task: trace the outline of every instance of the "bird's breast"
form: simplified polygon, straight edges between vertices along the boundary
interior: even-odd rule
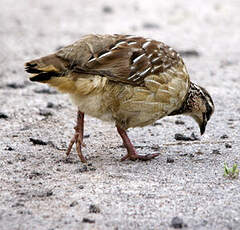
[[[125,97],[119,97],[119,108],[117,118],[119,123],[125,128],[148,125],[163,117],[168,115],[173,111],[181,107],[187,93],[189,86],[189,79],[184,65],[181,65],[174,69],[171,68],[164,72],[158,75],[150,75],[145,78],[144,82],[145,86],[143,87],[133,87],[131,86],[125,87]]]

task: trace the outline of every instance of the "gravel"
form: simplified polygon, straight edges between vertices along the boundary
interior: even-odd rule
[[[173,229],[172,222],[174,217],[180,218],[184,228],[201,230],[212,229],[240,229],[240,179],[230,179],[223,176],[225,163],[231,168],[235,162],[240,166],[240,89],[239,78],[240,4],[238,0],[220,1],[216,0],[187,2],[182,0],[162,1],[114,1],[106,0],[92,1],[74,0],[70,2],[65,0],[40,1],[24,0],[1,0],[0,29],[0,119],[1,149],[0,160],[0,230],[15,229],[120,229]],[[197,124],[188,117],[167,117],[147,127],[128,130],[128,134],[140,154],[161,153],[155,160],[144,162],[119,161],[126,152],[124,148],[120,148],[122,142],[113,124],[106,123],[86,116],[84,147],[83,152],[88,161],[87,166],[81,163],[74,148],[67,159],[65,154],[69,142],[73,135],[77,110],[71,103],[67,95],[63,95],[44,85],[29,82],[23,66],[24,62],[53,52],[58,48],[70,44],[87,33],[120,33],[141,35],[161,40],[182,53],[192,81],[206,88],[212,96],[216,107],[216,111],[207,126],[205,134],[200,137]],[[195,141],[183,141],[175,140],[174,136],[177,132],[189,138],[193,132],[200,138]],[[100,213],[89,213],[90,204],[97,204],[101,209]],[[52,116],[45,116],[49,111],[39,114],[45,108],[50,110]],[[34,144],[30,142],[30,138],[41,141]],[[167,158],[174,159],[174,163],[167,163]],[[220,154],[213,154],[216,149]],[[46,145],[39,144],[42,140]]]

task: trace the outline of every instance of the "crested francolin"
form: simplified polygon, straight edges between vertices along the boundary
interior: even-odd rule
[[[81,149],[83,143],[84,117],[85,113],[91,116],[107,121],[113,121],[116,125],[117,130],[120,135],[127,150],[127,154],[122,159],[137,160],[135,159],[148,160],[154,158],[159,154],[138,155],[134,147],[127,136],[126,129],[133,127],[142,127],[153,123],[164,116],[168,116],[182,114],[191,116],[199,125],[201,134],[204,133],[206,125],[214,110],[214,104],[208,92],[203,88],[191,82],[187,71],[183,61],[179,54],[173,49],[161,42],[136,36],[124,35],[88,35],[83,37],[78,41],[61,49],[55,53],[26,63],[25,66],[27,72],[31,74],[30,80],[48,84],[56,88],[63,93],[68,93],[73,101],[78,107],[77,124],[75,128],[76,132],[70,143],[66,154],[69,155],[73,144],[76,143],[77,152],[82,162],[86,162]]]

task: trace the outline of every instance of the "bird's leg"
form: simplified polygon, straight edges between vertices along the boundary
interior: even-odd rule
[[[83,163],[85,163],[87,162],[85,158],[82,153],[81,148],[83,145],[83,141],[84,123],[84,113],[83,113],[79,110],[78,109],[77,118],[77,123],[74,129],[75,129],[75,133],[73,138],[71,140],[69,144],[68,149],[66,153],[67,157],[70,154],[73,144],[76,143],[76,149],[79,156],[79,157]]]
[[[124,145],[127,149],[127,153],[128,152],[122,159],[121,157],[121,161],[123,161],[127,159],[133,160],[137,160],[137,159],[146,161],[156,157],[160,154],[155,153],[157,154],[138,155],[135,148],[132,144],[125,130],[124,130],[117,125],[117,130],[121,137],[123,141]]]

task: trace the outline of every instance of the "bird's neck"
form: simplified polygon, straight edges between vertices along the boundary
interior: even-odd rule
[[[188,109],[189,111],[189,105],[192,98],[192,92],[194,85],[191,81],[190,84],[188,92],[186,94],[185,99],[184,99],[182,104],[181,107],[171,112],[168,116],[179,115],[189,112]]]

